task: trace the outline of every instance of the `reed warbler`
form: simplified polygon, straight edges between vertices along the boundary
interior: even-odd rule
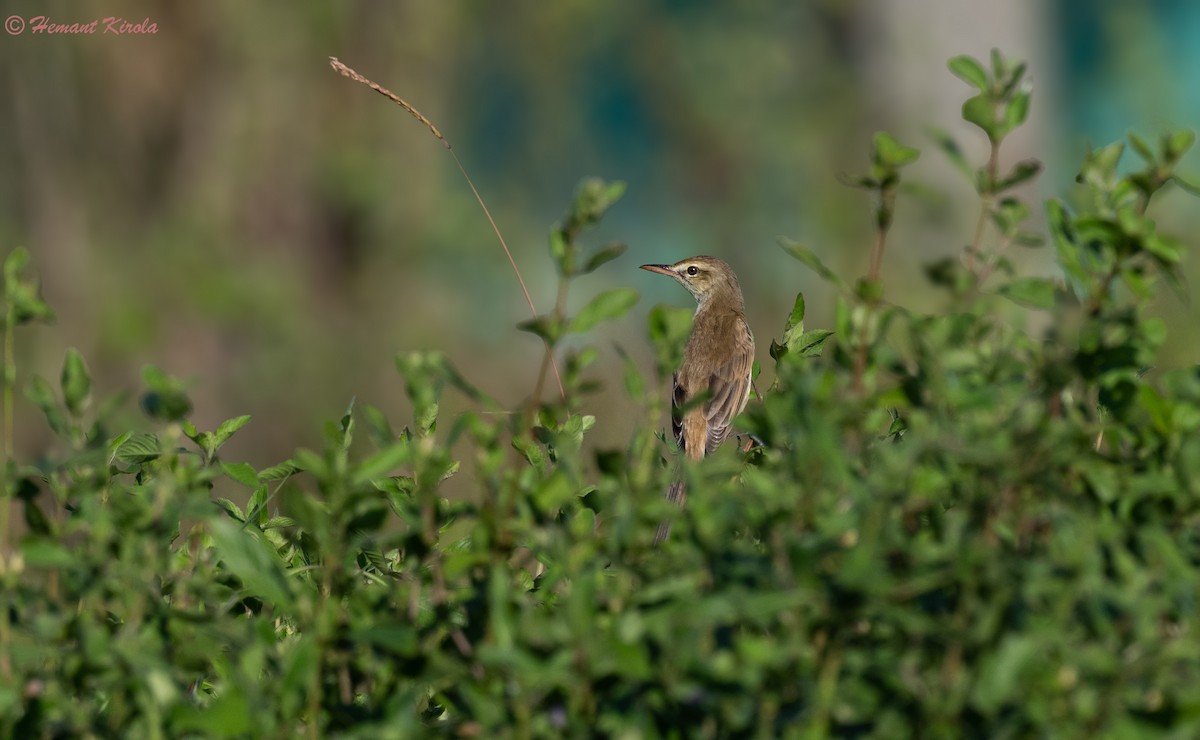
[[[754,351],[753,337],[745,319],[744,299],[736,275],[726,262],[709,256],[694,256],[671,265],[657,264],[640,265],[641,269],[669,276],[685,287],[696,299],[697,307],[681,364],[673,376],[672,417],[673,430],[678,446],[687,458],[697,460],[714,451],[729,434],[732,421],[743,409],[749,397]],[[687,498],[682,481],[677,479],[668,489],[666,498],[682,508]],[[658,544],[669,535],[669,523],[662,523],[657,531],[655,540]],[[705,400],[690,403],[702,394]]]

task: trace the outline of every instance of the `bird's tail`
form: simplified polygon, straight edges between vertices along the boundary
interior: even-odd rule
[[[686,490],[682,480],[675,480],[668,488],[666,494],[666,499],[670,502],[675,504],[682,509],[686,500]],[[669,536],[670,530],[670,522],[662,522],[658,527],[654,541],[655,545],[659,544]]]

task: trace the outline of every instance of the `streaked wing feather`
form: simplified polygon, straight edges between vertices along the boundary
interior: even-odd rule
[[[679,383],[679,378],[678,374],[674,374],[672,380],[672,427],[673,435],[679,447],[683,446],[682,432],[683,420],[679,410],[686,403],[686,391]]]
[[[732,420],[744,407],[748,399],[754,354],[753,349],[753,342],[748,329],[743,325],[745,335],[728,362],[717,369],[709,379],[710,400],[706,403],[704,411],[707,422],[706,454],[710,454],[722,443],[729,433]]]

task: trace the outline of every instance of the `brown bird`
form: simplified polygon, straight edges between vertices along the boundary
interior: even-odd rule
[[[672,415],[673,429],[677,444],[688,458],[697,460],[714,451],[728,435],[732,421],[743,409],[749,397],[754,350],[752,334],[745,320],[744,300],[736,275],[726,262],[712,257],[695,256],[670,265],[654,264],[641,265],[641,269],[673,277],[697,299],[697,308],[681,365],[673,377]],[[677,480],[668,488],[667,499],[682,507],[687,497],[682,481]],[[661,542],[669,535],[669,524],[663,522],[657,531],[655,542]],[[702,394],[706,398],[701,402],[689,403]]]

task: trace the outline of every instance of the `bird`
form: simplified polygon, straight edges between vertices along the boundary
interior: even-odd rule
[[[752,333],[746,321],[743,295],[734,271],[725,261],[709,256],[694,256],[672,264],[644,264],[641,269],[671,277],[689,291],[697,302],[690,335],[685,347],[681,364],[673,376],[672,409],[672,427],[678,447],[687,458],[696,461],[714,452],[729,434],[733,419],[744,409],[749,397],[755,348]],[[665,498],[681,507],[685,504],[686,492],[681,480],[675,480],[668,489]],[[670,525],[664,521],[656,531],[655,544],[660,543],[669,536]],[[704,401],[692,401],[703,395]]]

